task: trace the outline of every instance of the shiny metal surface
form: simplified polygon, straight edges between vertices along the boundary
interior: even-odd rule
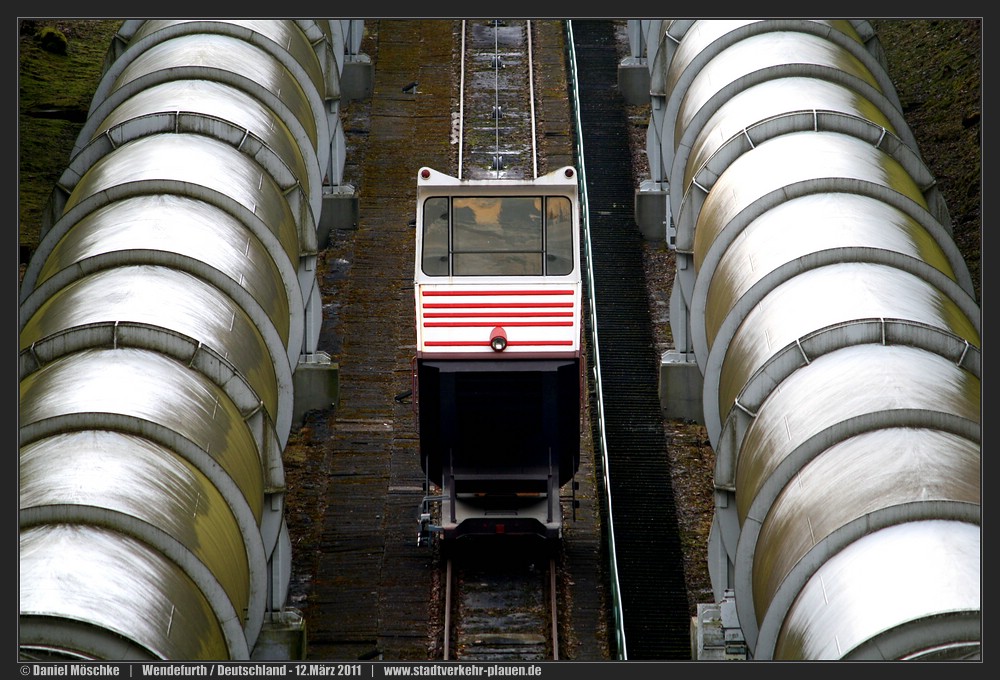
[[[837,443],[803,466],[775,500],[761,526],[753,554],[753,580],[754,608],[762,634],[757,648],[758,658],[773,644],[777,628],[790,604],[789,600],[823,562],[851,542],[884,526],[917,520],[951,517],[978,523],[981,486],[979,443],[956,435],[930,429],[897,427],[863,433]],[[766,612],[773,630],[769,634],[762,618]]]
[[[284,189],[304,190],[313,216],[303,220],[312,225],[321,212],[324,171],[330,183],[341,183],[345,152],[338,110],[340,61],[330,51],[347,47],[334,39],[332,27],[340,22],[301,20],[293,21],[163,20],[146,22],[126,21],[118,33],[117,55],[100,82],[73,155],[77,175],[86,172],[87,157],[94,155],[106,129],[118,146],[140,135],[172,132],[191,132],[219,137],[257,159]],[[272,75],[263,89],[250,68]],[[236,49],[235,55],[245,61],[236,68],[224,56]],[[257,56],[240,55],[235,43]],[[226,90],[235,95],[228,105]],[[332,152],[336,162],[330,165]]]
[[[902,270],[887,265],[848,262],[812,269],[778,286],[747,313],[727,346],[718,379],[718,413],[724,419],[745,384],[777,351],[816,330],[855,319],[901,318],[946,330],[978,346],[980,342],[979,331],[956,303],[934,286]]]
[[[737,463],[737,510],[743,524],[764,487],[779,490],[788,479],[776,477],[775,472],[799,449],[816,438],[829,437],[829,445],[836,442],[831,428],[854,429],[845,436],[864,431],[899,425],[951,429],[978,439],[980,417],[979,380],[942,358],[918,349],[899,346],[858,345],[822,356],[781,383],[762,406],[746,434]]]
[[[770,32],[777,30],[804,29],[807,22],[816,24],[814,30],[821,33],[834,29],[858,41],[858,33],[850,21],[841,20],[805,19],[788,18],[773,20],[719,19],[704,20],[678,19],[667,20],[667,24],[664,28],[669,36],[675,40],[680,40],[669,66],[670,73],[684,72],[698,56],[709,51],[711,45],[730,35],[730,42],[740,41],[759,33]],[[670,92],[677,89],[676,82],[668,82]]]
[[[285,487],[281,451],[289,435],[294,404],[293,374],[304,354],[315,351],[320,310],[315,278],[316,227],[324,200],[323,181],[340,182],[345,154],[338,105],[343,51],[360,47],[341,33],[362,28],[356,20],[125,20],[112,45],[90,111],[43,220],[40,242],[24,274],[19,296],[20,593],[19,642],[22,658],[247,660],[261,637],[269,647],[277,642],[261,633],[275,612],[284,623],[291,552],[283,515]],[[285,641],[289,653],[303,645]]]
[[[855,22],[796,19],[773,19],[756,21],[712,20],[673,22],[667,30],[666,44],[681,40],[674,51],[666,46],[667,57],[673,52],[670,63],[659,65],[667,72],[663,78],[668,95],[662,116],[653,115],[662,141],[661,153],[668,174],[675,182],[679,180],[695,136],[717,109],[746,89],[771,80],[800,76],[839,82],[877,103],[885,113],[899,107],[892,84],[857,32]]]
[[[165,82],[135,93],[112,110],[94,128],[91,138],[95,138],[131,121],[147,119],[158,114],[176,125],[176,115],[194,113],[219,119],[255,135],[286,164],[291,175],[306,183],[306,191],[310,196],[321,191],[321,187],[307,165],[307,159],[288,125],[258,99],[235,87],[215,81],[189,79]]]
[[[320,140],[320,133],[314,106],[309,101],[310,95],[282,64],[262,49],[238,38],[215,34],[192,34],[179,36],[173,39],[153,46],[139,54],[127,64],[115,81],[112,90],[124,89],[129,83],[151,76],[144,81],[149,86],[172,77],[170,71],[177,68],[182,74],[186,68],[201,76],[211,72],[225,81],[241,80],[269,104],[279,101],[291,112],[317,146]]]
[[[651,117],[647,143],[652,175],[669,187],[667,241],[678,253],[670,320],[679,355],[693,357],[701,374],[704,423],[716,452],[716,507],[708,556],[716,599],[731,589],[750,659],[971,658],[980,650],[981,394],[981,313],[966,265],[951,237],[950,217],[905,120],[874,31],[863,21],[677,19],[649,23],[644,34],[650,66]],[[921,550],[936,551],[935,560],[921,563]]]
[[[669,63],[665,65],[666,74],[665,91],[669,93],[677,92],[683,89],[679,84],[683,77],[692,78],[697,71],[687,72],[691,64],[708,52],[710,46],[728,33],[758,23],[760,20],[737,20],[721,19],[719,20],[686,22],[682,20],[673,20],[665,27],[668,41],[675,33],[679,33],[684,37],[677,45]],[[677,30],[678,23],[683,23],[686,27],[681,31]]]
[[[20,425],[23,433],[33,428],[45,432],[57,426],[59,419],[78,423],[90,421],[91,428],[106,429],[114,422],[136,434],[160,434],[172,441],[179,436],[204,453],[204,458],[213,460],[237,486],[243,499],[259,522],[263,509],[263,477],[260,457],[250,433],[242,426],[243,419],[218,387],[172,360],[149,351],[121,349],[84,351],[52,363],[24,378],[20,384]]]
[[[205,263],[210,269],[220,272],[246,291],[260,308],[286,348],[290,341],[290,305],[293,300],[284,287],[281,272],[268,250],[246,225],[216,206],[191,198],[167,194],[149,194],[114,202],[87,215],[62,236],[41,265],[36,278],[32,278],[30,285],[37,288],[61,271],[90,260],[111,259],[116,253],[150,251],[169,254],[176,261],[183,257]]]
[[[716,333],[726,317],[749,290],[777,269],[816,253],[829,252],[833,258],[843,261],[849,257],[855,260],[876,262],[878,257],[889,258],[888,253],[914,259],[935,267],[945,276],[954,279],[952,265],[941,246],[921,224],[898,208],[868,196],[842,193],[818,193],[792,199],[774,207],[749,224],[723,254],[710,280],[705,311],[706,340],[710,348],[715,342]],[[832,288],[825,295],[830,298],[842,297]]]
[[[978,489],[969,488],[979,471],[980,407],[980,380],[944,357],[916,348],[901,346],[857,345],[823,355],[789,376],[778,385],[753,417],[741,442],[735,480],[735,511],[741,529],[735,556],[737,604],[742,625],[756,645],[757,622],[780,615],[795,590],[793,586],[776,601],[767,600],[767,582],[753,576],[757,558],[771,563],[795,557],[797,543],[758,545],[758,532],[782,493],[786,501],[807,495],[816,500],[816,490],[798,477],[802,468],[813,461],[832,454],[834,467],[843,472],[848,462],[834,445],[857,435],[903,427],[951,433],[974,444],[956,450],[953,444],[944,445],[930,433],[926,437],[937,466],[920,465],[915,474],[922,476],[912,492],[903,488],[904,478],[897,478],[896,494],[912,493],[913,503],[927,504],[905,510],[864,508],[857,495],[864,492],[863,479],[875,480],[893,469],[880,464],[880,437],[869,436],[858,440],[867,449],[856,458],[860,464],[849,476],[828,474],[818,483],[838,500],[837,511],[825,505],[815,508],[816,516],[796,513],[795,524],[817,541],[824,523],[864,509],[856,525],[840,531],[858,535],[890,522],[909,522],[930,517],[978,522]],[[935,487],[954,490],[952,499],[935,501]],[[955,463],[963,466],[963,476],[952,478]],[[879,500],[892,503],[893,494],[884,494]],[[828,555],[821,551],[811,557],[819,561]]]
[[[681,139],[691,120],[719,90],[749,74],[777,67],[790,68],[793,63],[797,72],[810,71],[815,74],[821,69],[830,69],[836,72],[838,77],[848,80],[852,77],[878,90],[878,83],[869,70],[851,53],[831,41],[812,35],[796,32],[773,31],[765,34],[752,36],[738,42],[716,56],[700,70],[687,89],[675,123],[674,139]]]
[[[293,19],[254,20],[250,19],[219,19],[207,20],[203,19],[173,19],[149,20],[142,22],[135,34],[130,39],[131,44],[154,37],[161,32],[171,36],[183,32],[193,32],[209,34],[215,31],[222,32],[231,32],[245,41],[257,44],[266,44],[265,39],[273,43],[273,47],[264,47],[272,54],[287,53],[304,72],[318,93],[325,90],[325,77],[315,52],[306,35]]]
[[[971,523],[931,520],[889,527],[856,541],[825,563],[804,588],[788,616],[776,648],[775,658],[818,660],[864,658],[898,659],[943,641],[971,643],[980,647],[981,578],[981,527]],[[937,632],[933,636],[922,635],[919,623]],[[879,650],[879,638],[885,638]],[[860,648],[868,648],[863,657]]]
[[[763,212],[768,201],[773,205],[803,193],[830,192],[849,189],[857,193],[872,193],[889,202],[901,202],[905,207],[907,198],[918,208],[927,208],[923,196],[911,177],[894,159],[868,144],[844,134],[817,132],[791,134],[768,140],[732,163],[706,198],[697,222],[694,245],[694,264],[699,272],[712,250],[724,248],[732,239],[725,231],[735,232],[748,221],[744,211],[759,200],[755,213]]]
[[[124,323],[141,324],[168,329],[197,340],[225,356],[248,381],[274,419],[277,415],[278,398],[274,360],[258,330],[249,317],[229,298],[217,289],[186,273],[164,267],[142,265],[120,267],[94,273],[63,288],[49,298],[36,315],[25,323],[20,340],[20,349],[26,349],[35,341],[76,327],[102,323]],[[284,361],[284,354],[276,358]]]
[[[119,650],[127,649],[125,640],[141,646],[152,658],[198,660],[220,660],[246,653],[246,642],[237,638],[226,640],[223,623],[217,620],[206,600],[180,568],[141,542],[105,528],[66,524],[53,524],[21,530],[19,551],[21,578],[19,582],[20,616],[27,626],[35,619],[47,618],[40,634],[71,648],[86,640],[73,634],[76,621],[120,635]],[[118,659],[114,649],[97,648],[85,650],[95,658]],[[69,634],[60,634],[62,625],[69,629]]]
[[[189,578],[198,582],[203,593],[220,586],[228,597],[227,607],[215,602],[216,616],[227,615],[240,619],[252,610],[259,619],[263,611],[264,583],[253,584],[259,601],[251,606],[250,559],[261,555],[249,552],[237,521],[224,495],[193,464],[163,446],[136,436],[110,431],[79,431],[56,435],[21,448],[19,472],[20,486],[19,510],[22,529],[42,523],[63,521],[86,524],[112,523],[133,537],[155,546],[184,568]]]
[[[279,242],[287,260],[297,265],[299,257],[299,239],[295,220],[280,190],[255,162],[226,145],[206,136],[179,135],[160,135],[139,139],[110,153],[95,164],[80,181],[66,203],[66,213],[89,197],[116,189],[124,193],[144,181],[151,184],[144,193],[169,193],[168,189],[223,205],[234,203],[258,218],[266,230],[255,234],[264,239],[270,234]],[[278,253],[272,250],[272,256],[277,257]]]
[[[859,92],[840,83],[800,76],[788,76],[765,81],[744,90],[724,102],[705,124],[697,128],[697,134],[685,159],[681,188],[681,192],[686,192],[695,173],[729,140],[774,117],[797,112],[827,111],[860,118],[879,126],[894,134],[898,134],[891,116],[898,121],[901,116],[897,110],[885,111]]]
[[[321,168],[328,173],[316,175],[316,189],[321,181],[334,185],[342,184],[346,149],[339,113],[339,102],[342,90],[341,73],[346,64],[358,60],[364,21],[358,20],[316,19],[272,20],[181,19],[156,21],[126,20],[118,32],[110,54],[114,59],[98,87],[91,109],[91,117],[100,119],[110,107],[120,103],[120,95],[112,92],[113,82],[136,55],[160,43],[191,34],[201,34],[239,39],[259,49],[281,65],[302,87],[317,125],[318,139],[312,141],[279,96],[254,90],[253,81],[242,81],[217,70],[207,71],[196,66],[174,75],[184,80],[201,79],[226,81],[245,89],[277,112],[285,125],[296,129],[295,135],[304,156],[317,156],[318,164],[306,163],[311,175]],[[318,215],[321,208],[316,204],[313,211]]]

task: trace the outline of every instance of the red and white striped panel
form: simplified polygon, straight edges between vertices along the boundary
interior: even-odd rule
[[[581,307],[579,282],[514,285],[485,284],[480,286],[466,285],[438,285],[420,284],[416,288],[417,353],[441,354],[478,352],[503,355],[546,352],[563,354],[579,352]],[[507,340],[507,348],[501,353],[494,352],[490,345],[491,336],[497,328],[502,328]]]

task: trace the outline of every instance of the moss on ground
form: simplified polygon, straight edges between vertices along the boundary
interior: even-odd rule
[[[19,244],[32,250],[37,246],[42,213],[54,186],[69,162],[69,155],[84,121],[100,77],[105,57],[122,20],[49,20],[20,19],[18,53],[19,61],[18,94],[20,116],[18,123],[19,185]],[[65,37],[65,53],[46,48],[53,31]]]

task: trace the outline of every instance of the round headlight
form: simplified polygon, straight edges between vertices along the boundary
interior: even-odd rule
[[[507,339],[506,334],[503,328],[497,325],[491,332],[490,341],[490,345],[493,350],[499,352],[504,350],[507,345]]]

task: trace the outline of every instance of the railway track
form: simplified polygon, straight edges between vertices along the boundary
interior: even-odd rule
[[[360,186],[359,228],[333,232],[318,265],[325,312],[320,342],[340,365],[340,403],[330,413],[313,412],[293,435],[285,455],[290,493],[289,525],[296,548],[290,596],[309,622],[308,659],[444,659],[445,629],[452,631],[447,656],[487,654],[517,658],[529,649],[545,658],[604,659],[606,655],[598,507],[588,427],[582,431],[579,505],[566,524],[567,543],[557,555],[537,556],[516,591],[510,571],[504,576],[451,555],[456,585],[451,597],[456,606],[446,612],[447,558],[437,547],[417,546],[418,510],[427,484],[420,470],[414,414],[406,394],[410,386],[410,361],[414,352],[412,291],[414,194],[417,171],[423,164],[457,176],[460,157],[464,176],[489,176],[498,142],[491,108],[500,100],[501,177],[536,171],[522,162],[531,154],[530,100],[515,101],[528,91],[527,24],[481,22],[466,27],[466,61],[481,71],[461,81],[461,21],[380,21],[370,25],[375,38],[362,48],[376,62],[372,99],[349,104],[344,125],[349,154],[345,175]],[[534,132],[540,140],[537,172],[574,163],[567,92],[562,21],[535,22],[531,34],[539,38],[534,49],[537,115],[546,122]],[[537,618],[537,603],[555,601],[562,616],[555,624],[547,613],[530,635],[545,642],[525,645],[525,637],[504,641],[494,638],[489,650],[463,636],[487,625],[475,603],[500,601],[507,618],[518,608]],[[456,114],[469,108],[467,135],[457,136]],[[499,52],[501,67],[478,51]]]
[[[537,661],[559,659],[558,613],[559,562],[549,549],[534,542],[502,540],[498,542],[481,541],[448,549],[443,561],[443,596],[442,659],[451,660]],[[457,167],[442,169],[461,178],[511,180],[536,177],[539,171],[531,21],[461,21],[461,55],[458,79],[458,111],[453,124],[452,142],[458,146]]]
[[[453,555],[447,558],[444,597],[445,619],[443,651],[443,660],[484,661],[535,661],[559,659],[558,585],[558,565],[555,557],[539,550],[537,545],[511,550],[510,546],[494,544],[476,545],[474,550],[464,550],[462,555]]]
[[[563,22],[503,22],[483,21],[463,28],[460,21],[391,22],[378,25],[376,74],[371,101],[352,105],[345,128],[362,195],[358,231],[333,234],[320,266],[326,308],[322,338],[341,367],[341,401],[332,414],[314,414],[302,429],[310,460],[289,466],[293,532],[310,551],[298,554],[292,592],[310,622],[309,658],[444,659],[445,637],[467,632],[466,617],[483,613],[465,606],[446,608],[447,556],[416,545],[417,511],[424,489],[411,406],[393,399],[410,388],[409,363],[412,353],[412,222],[416,172],[422,164],[468,178],[513,177],[576,164],[566,77]],[[647,505],[635,513],[667,513],[652,548],[647,535],[631,534],[622,593],[637,640],[646,639],[633,658],[689,658],[688,619],[679,548],[661,539],[675,531],[664,450],[649,338],[635,331],[649,324],[641,264],[622,256],[639,256],[640,244],[621,241],[631,221],[632,178],[625,177],[593,205],[608,231],[594,256],[607,273],[596,282],[612,330],[623,334],[603,347],[630,350],[616,359],[610,414],[616,419],[605,425],[615,448],[634,455],[617,460],[612,480],[623,493],[630,483],[642,489]],[[543,653],[549,658],[599,660],[609,658],[609,607],[597,480],[600,474],[588,409],[581,433],[579,508],[571,515],[564,506],[565,534],[555,558],[556,578],[534,581],[528,598],[497,576],[453,560],[452,572],[459,587],[449,596],[457,604],[468,601],[460,591],[471,580],[490,593],[508,611],[556,598],[560,621],[536,624],[533,640],[545,639],[545,652],[519,644],[492,645],[489,655]],[[616,60],[610,25],[606,37],[594,37],[607,81],[581,95],[599,103],[608,98],[597,90],[613,88]],[[593,141],[594,151],[620,145],[622,157],[600,157],[591,168],[629,167],[627,143],[612,136]],[[305,476],[307,486],[321,485],[320,501],[298,505],[295,480]],[[448,637],[448,656],[482,652],[462,638]],[[529,90],[535,89],[537,162],[532,159]],[[589,112],[610,129],[620,113],[603,109]],[[616,282],[619,271],[632,271],[635,290],[624,291]],[[653,412],[638,429],[630,413],[651,408]],[[462,78],[463,60],[481,70]],[[600,172],[602,192],[614,173]],[[529,88],[530,62],[535,66],[535,86]],[[636,441],[651,455],[634,454]],[[660,466],[651,472],[644,459]]]
[[[591,220],[589,260],[598,327],[588,329],[600,338],[595,365],[604,387],[594,411],[603,415],[594,432],[580,435],[604,439],[611,494],[618,512],[605,517],[614,533],[620,617],[616,624],[624,633],[617,652],[624,659],[690,659],[689,616],[682,555],[657,387],[657,359],[653,344],[642,254],[642,242],[629,209],[635,180],[627,170],[631,166],[623,101],[606,95],[615,88],[617,77],[614,35],[611,22],[573,22],[577,68],[588,75],[578,87],[584,146]],[[459,157],[482,177],[523,177],[535,172],[533,103],[512,95],[533,92],[530,30],[519,30],[526,22],[474,24],[465,43],[463,62],[480,70],[461,77],[464,133],[458,137],[465,150]],[[446,617],[454,613],[460,620],[445,625],[445,636],[455,632],[458,653],[493,655],[486,658],[534,658],[546,637],[544,619],[545,579],[527,578],[535,558],[528,552],[509,565],[495,559],[488,569],[474,569],[461,562],[447,563],[458,577],[445,577],[446,589],[460,603],[453,609],[446,603]],[[502,616],[482,621],[482,609],[462,606],[463,601],[480,602],[483,592],[491,593],[495,611],[515,613],[528,630],[512,635]],[[558,637],[553,636],[550,658],[559,658]],[[527,60],[517,60],[514,55],[528,55]],[[477,591],[465,593],[472,583]]]
[[[521,179],[536,177],[538,168],[534,98],[533,58],[530,21],[493,20],[463,21],[458,99],[459,107],[455,120],[459,162],[454,175],[464,179]]]

